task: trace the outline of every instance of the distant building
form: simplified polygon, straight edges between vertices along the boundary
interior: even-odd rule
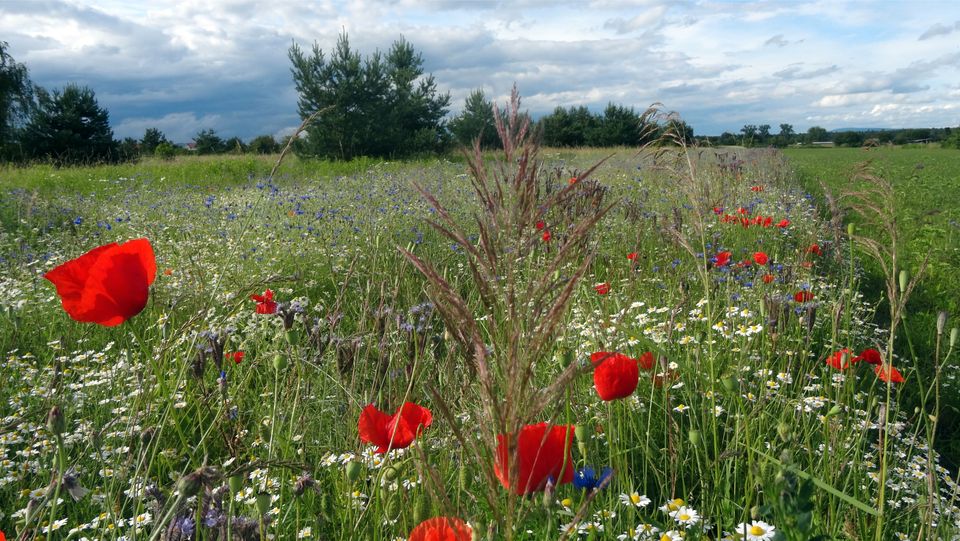
[[[831,141],[816,141],[810,143],[810,146],[817,147],[834,147],[835,143]]]

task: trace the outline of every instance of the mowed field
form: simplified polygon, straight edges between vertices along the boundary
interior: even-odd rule
[[[788,151],[731,149],[656,152],[545,150],[536,163],[492,153],[472,165],[464,158],[407,162],[359,161],[336,164],[288,161],[271,180],[272,158],[226,157],[59,170],[45,167],[0,170],[0,389],[0,529],[11,539],[407,539],[425,519],[450,517],[435,526],[458,540],[457,517],[481,539],[952,539],[960,533],[956,471],[941,464],[939,434],[958,386],[951,318],[937,342],[936,312],[957,307],[957,152],[901,149]],[[916,284],[894,338],[878,288],[884,278],[846,233],[853,221],[858,235],[873,236],[872,225],[851,215],[834,224],[814,177],[838,191],[860,157],[873,158],[893,184],[909,269],[930,253],[929,274]],[[46,273],[100,245],[148,238],[157,266],[145,308],[116,327],[73,321]],[[106,296],[121,282],[100,280]]]

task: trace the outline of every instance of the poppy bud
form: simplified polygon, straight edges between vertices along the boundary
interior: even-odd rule
[[[855,233],[855,224],[851,222],[852,223],[848,223],[847,228],[847,232],[848,236],[852,237]]]
[[[279,353],[273,357],[273,365],[276,371],[280,371],[286,368],[287,364],[287,360],[285,356]]]
[[[195,496],[199,493],[202,483],[201,473],[197,471],[194,471],[182,477],[178,484],[178,488],[182,496],[187,498]]]
[[[789,423],[782,421],[777,425],[777,433],[780,438],[784,443],[788,443],[792,438],[792,429]]]
[[[754,520],[759,520],[761,517],[761,511],[759,506],[753,506],[750,510],[751,519]]]
[[[285,333],[286,340],[288,344],[297,344],[299,341],[299,333],[294,329],[288,329]]]
[[[721,382],[725,390],[729,392],[733,392],[736,386],[735,381],[732,377],[727,376],[722,378]]]
[[[270,494],[263,492],[259,492],[256,497],[256,507],[260,515],[266,515],[270,508],[271,498]]]
[[[359,477],[362,471],[361,465],[357,462],[352,461],[347,464],[345,469],[347,477],[351,482],[355,482]]]
[[[834,416],[838,414],[842,411],[842,409],[840,405],[834,405],[828,412],[826,416],[830,417]]]
[[[937,333],[938,335],[942,335],[944,331],[945,325],[947,321],[948,315],[947,311],[939,311],[936,325]]]
[[[53,435],[58,436],[62,435],[66,430],[66,420],[59,406],[55,405],[51,409],[48,415],[47,424],[47,428]]]
[[[393,481],[398,476],[398,472],[395,467],[390,466],[385,468],[383,473],[383,477],[388,481]]]
[[[951,329],[949,344],[951,348],[954,346],[960,333],[960,329],[956,327],[955,327]]]
[[[466,465],[461,459],[460,467],[458,473],[458,479],[459,489],[465,492],[468,484],[468,477]]]
[[[695,429],[691,429],[688,433],[688,439],[691,444],[695,446],[699,445],[701,441],[701,435],[700,431]]]
[[[901,294],[905,291],[909,282],[909,273],[906,269],[902,269],[899,274],[899,287]]]
[[[574,432],[575,436],[578,442],[585,442],[587,434],[586,428],[582,425],[576,425]]]
[[[236,474],[238,475],[231,476],[228,481],[230,490],[233,494],[240,492],[243,486],[244,476],[241,474]]]
[[[546,485],[545,485],[542,497],[542,505],[544,509],[548,510],[552,507],[554,498],[555,488],[552,478],[548,478]]]

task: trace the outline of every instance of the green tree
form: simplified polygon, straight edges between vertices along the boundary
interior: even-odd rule
[[[463,111],[449,122],[449,128],[456,142],[464,146],[472,147],[476,138],[480,139],[481,148],[499,148],[501,143],[496,131],[493,105],[492,101],[487,100],[482,89],[476,89],[466,98]]]
[[[117,158],[117,148],[109,122],[108,112],[97,104],[94,92],[89,88],[71,84],[50,94],[44,91],[38,91],[38,105],[24,131],[22,139],[24,147],[32,158],[49,160],[58,165],[64,165],[112,161]]]
[[[271,135],[260,135],[250,141],[247,146],[249,151],[258,154],[271,154],[279,152],[280,148],[275,138]]]
[[[747,147],[751,147],[756,143],[758,136],[758,129],[756,125],[749,124],[743,126],[740,131],[742,135],[742,145]]]
[[[641,142],[642,120],[634,109],[609,103],[599,119],[599,125],[595,133],[594,140],[590,142],[597,146],[638,146]]]
[[[160,144],[169,142],[163,133],[158,128],[147,128],[140,142],[140,152],[144,155],[153,155],[156,149]]]
[[[22,154],[17,144],[21,129],[29,118],[35,104],[34,97],[34,88],[29,78],[27,68],[22,64],[15,61],[7,52],[8,44],[0,40],[0,160],[20,158]]]
[[[197,153],[203,155],[224,153],[227,149],[224,140],[218,135],[214,129],[201,130],[195,137],[194,141]]]
[[[328,60],[316,42],[309,56],[295,43],[289,51],[295,85],[299,95],[298,108],[301,118],[306,119],[318,111],[323,111],[308,127],[306,139],[298,142],[297,153],[312,156],[348,159],[357,156],[396,156],[441,149],[446,142],[443,119],[449,105],[449,94],[439,94],[433,75],[424,75],[422,57],[402,38],[394,44],[386,57],[377,52],[364,58],[350,48],[348,37],[343,33]]]
[[[241,138],[235,136],[224,141],[223,146],[223,152],[227,152],[233,154],[241,154],[246,153],[247,149],[247,145],[243,142]]]
[[[771,134],[771,126],[768,124],[763,124],[757,127],[757,137],[761,145],[767,145],[769,142]]]
[[[818,126],[811,126],[804,137],[805,143],[823,142],[830,141],[829,132],[825,128]]]
[[[778,147],[785,147],[791,144],[795,135],[794,127],[788,123],[782,123],[779,125],[780,129],[779,134],[775,137],[774,145]]]

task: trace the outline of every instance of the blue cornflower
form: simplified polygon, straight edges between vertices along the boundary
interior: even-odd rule
[[[594,490],[602,488],[608,484],[613,472],[610,467],[606,467],[597,475],[593,466],[586,466],[576,472],[573,479],[573,484],[576,488],[584,490]]]

